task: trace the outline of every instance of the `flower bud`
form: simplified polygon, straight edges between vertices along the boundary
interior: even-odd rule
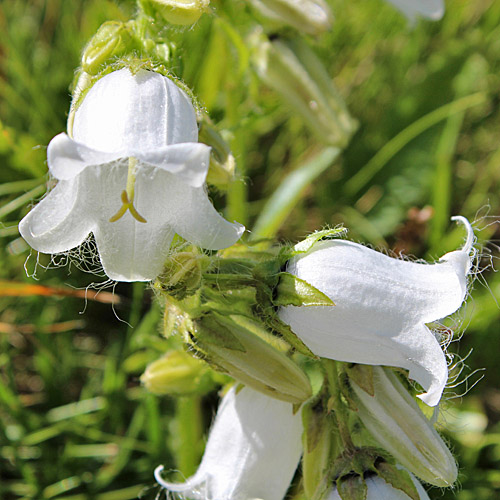
[[[235,180],[235,169],[236,163],[233,155],[228,145],[210,121],[204,116],[201,121],[199,131],[198,141],[211,147],[210,162],[207,178],[207,183],[213,185],[222,190],[227,189],[230,184]]]
[[[408,496],[405,492],[376,475],[366,477],[364,480],[358,476],[354,475],[343,479],[330,494],[326,500],[346,500],[357,499],[374,500],[429,500],[428,496],[421,484],[412,476],[411,476],[415,489],[415,495],[412,497]]]
[[[168,22],[172,24],[185,25],[189,25],[195,23],[200,18],[203,13],[207,11],[211,0],[142,0],[142,5],[151,8],[160,15]]]
[[[211,370],[205,363],[182,351],[171,351],[161,358],[151,363],[141,377],[141,381],[148,391],[158,395],[186,395],[194,393],[205,393],[212,389],[214,385],[210,374]]]
[[[210,264],[210,259],[197,247],[191,245],[186,251],[181,251],[173,252],[165,262],[162,274],[157,278],[156,287],[167,292],[172,296],[179,300],[194,293],[200,287],[202,276],[202,271]]]
[[[253,324],[241,324],[237,321],[237,317],[226,317],[213,313],[193,321],[193,331],[189,333],[195,338],[194,342],[190,338],[186,338],[200,354],[209,363],[247,385],[267,395],[277,399],[299,405],[311,396],[311,388],[308,378],[300,368],[293,361],[277,348],[271,345],[256,334],[257,328],[252,328]]]
[[[114,21],[108,21],[101,25],[98,30],[85,47],[82,56],[82,69],[87,73],[91,75],[95,75],[103,69],[104,64],[112,58],[121,56],[135,47],[135,43],[129,23],[125,23]]]
[[[324,0],[250,0],[253,7],[263,15],[273,21],[284,24],[287,24],[302,32],[313,35],[319,34],[331,28],[333,19],[333,15],[329,7]]]
[[[301,115],[322,142],[340,147],[344,147],[357,127],[356,123],[349,114],[345,104],[322,63],[311,49],[302,40],[275,40],[271,42],[263,37],[259,37],[256,42],[253,60],[257,73],[264,83],[282,95],[296,111]]]
[[[368,430],[381,446],[394,456],[401,465],[425,481],[436,486],[444,487],[452,485],[457,477],[457,467],[454,459],[444,442],[399,380],[390,370],[379,367],[369,367],[373,382],[373,394],[370,394],[350,377],[351,396],[357,407],[359,418]]]

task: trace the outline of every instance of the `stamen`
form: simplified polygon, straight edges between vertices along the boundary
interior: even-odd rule
[[[147,220],[139,214],[133,204],[134,198],[134,192],[136,177],[136,167],[137,161],[135,157],[130,157],[127,178],[126,190],[122,191],[121,196],[122,205],[118,211],[109,220],[109,222],[114,222],[120,219],[128,210],[133,217],[138,221],[145,224]]]

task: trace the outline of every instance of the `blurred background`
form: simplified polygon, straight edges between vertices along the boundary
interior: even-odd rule
[[[229,219],[237,219],[257,234],[294,242],[325,225],[345,224],[351,239],[431,261],[463,244],[464,230],[449,221],[450,215],[465,215],[475,226],[481,257],[468,304],[454,319],[456,341],[450,347],[463,369],[454,386],[448,389],[441,409],[440,428],[452,448],[461,469],[455,490],[429,489],[430,499],[489,500],[500,498],[500,308],[500,274],[493,272],[498,256],[500,200],[500,2],[447,0],[445,17],[439,22],[420,21],[412,25],[384,0],[329,1],[336,18],[331,32],[304,39],[322,60],[360,128],[340,156],[320,143],[291,105],[259,81],[251,67],[246,38],[264,21],[242,0],[212,0],[213,15],[204,15],[193,28],[165,30],[164,37],[175,41],[183,62],[174,71],[191,87],[231,145],[241,176],[227,196],[214,190],[210,195]],[[51,138],[65,129],[71,97],[69,89],[83,46],[105,20],[128,20],[135,12],[134,1],[74,0],[1,0],[0,11],[0,499],[121,500],[160,496],[151,473],[160,462],[188,476],[195,468],[203,450],[203,432],[209,425],[217,404],[217,393],[178,400],[147,394],[138,381],[147,364],[165,352],[170,342],[161,337],[162,311],[147,283],[104,285],[106,277],[89,273],[96,266],[90,257],[82,267],[70,255],[53,258],[32,252],[19,236],[16,225],[47,189],[46,147]],[[181,415],[200,410],[204,428],[196,428]],[[281,187],[284,197],[271,197]]]

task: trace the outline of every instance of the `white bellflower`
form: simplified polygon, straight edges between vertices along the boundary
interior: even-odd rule
[[[126,67],[103,77],[92,87],[75,112],[71,138],[63,133],[53,138],[48,147],[48,167],[51,174],[59,183],[21,222],[19,228],[22,236],[34,249],[46,253],[65,252],[81,244],[93,232],[105,274],[116,281],[147,281],[155,278],[161,271],[175,233],[195,244],[207,249],[220,249],[231,245],[239,239],[244,227],[225,221],[213,207],[206,193],[205,182],[209,164],[210,147],[197,142],[198,132],[194,108],[186,94],[168,78],[155,72],[140,70],[134,74]]]
[[[446,360],[438,340],[426,324],[436,321],[453,313],[462,305],[467,292],[467,276],[471,267],[471,253],[474,236],[470,224],[462,217],[455,217],[466,226],[468,233],[467,241],[463,249],[448,253],[433,265],[395,259],[359,244],[343,240],[319,241],[308,253],[296,256],[288,264],[287,271],[306,281],[331,298],[335,305],[331,307],[304,307],[288,306],[280,309],[280,316],[314,353],[322,357],[348,362],[399,367],[409,370],[409,376],[420,384],[427,392],[419,397],[430,406],[437,405],[447,381],[448,373]]]
[[[233,387],[222,400],[214,423],[210,432],[203,459],[196,473],[182,484],[166,482],[161,476],[162,465],[155,470],[155,476],[158,482],[169,491],[177,493],[180,497],[196,500],[247,500],[251,499],[280,500],[284,498],[299,462],[302,451],[301,439],[302,427],[300,412],[293,414],[293,405],[269,397],[248,387],[238,391]]]

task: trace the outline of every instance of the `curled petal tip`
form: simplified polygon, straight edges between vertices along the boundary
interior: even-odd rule
[[[164,487],[166,487],[166,485],[162,477],[161,476],[162,471],[163,473],[164,467],[163,465],[159,465],[159,466],[155,468],[154,473],[154,477],[157,482]]]
[[[462,216],[453,216],[450,220],[455,221],[464,225],[467,232],[467,238],[464,246],[462,250],[468,253],[470,253],[472,249],[475,240],[474,233],[473,229],[468,219]]]

